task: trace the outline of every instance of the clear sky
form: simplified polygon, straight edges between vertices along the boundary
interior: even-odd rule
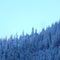
[[[5,37],[5,36],[9,37],[12,33],[13,35],[17,33],[16,32],[19,34],[17,35],[22,34],[23,29],[25,33],[31,33],[31,31],[32,27],[33,27],[38,30],[39,33],[42,29],[43,28],[45,28],[49,26],[53,23],[57,21],[59,21],[60,17],[60,0],[0,0],[0,37]]]

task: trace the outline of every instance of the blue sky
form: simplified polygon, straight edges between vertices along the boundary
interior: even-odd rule
[[[60,0],[0,0],[0,37],[5,37],[5,36],[9,37],[12,33],[13,35],[17,33],[19,34],[17,35],[22,34],[23,29],[26,35],[26,33],[29,33],[30,35],[31,31],[32,27],[33,27],[38,30],[39,33],[42,29],[43,28],[45,28],[51,25],[51,24],[57,22],[55,21],[59,21],[60,17]]]

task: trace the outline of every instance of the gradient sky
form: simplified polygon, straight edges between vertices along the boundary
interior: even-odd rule
[[[55,21],[59,21],[60,17],[60,0],[0,0],[0,37],[5,37],[5,36],[9,37],[12,33],[13,35],[17,33],[19,34],[17,35],[22,34],[23,29],[26,35],[26,33],[29,33],[30,35],[31,31],[32,27],[33,27],[38,30],[39,33],[42,29],[43,28],[45,28],[51,25],[51,24],[57,22]]]

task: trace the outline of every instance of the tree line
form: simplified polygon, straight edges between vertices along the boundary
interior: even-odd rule
[[[52,26],[47,28],[45,31],[45,29],[41,29],[43,30],[39,33],[38,34],[36,29],[34,33],[34,28],[32,28],[32,32],[29,36],[29,34],[24,35],[24,32],[23,35],[18,38],[18,36],[14,37],[13,39],[12,35],[8,40],[6,39],[0,39],[0,60],[60,60],[60,22],[56,22],[55,24],[52,24]]]

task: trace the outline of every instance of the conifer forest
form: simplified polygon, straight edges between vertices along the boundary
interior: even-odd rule
[[[30,35],[28,34],[24,35],[24,32],[23,35],[20,35],[19,39],[17,34],[13,39],[12,35],[9,39],[5,38],[5,39],[0,38],[0,60],[60,60],[60,22],[55,22],[57,23],[53,24],[49,27],[46,28],[48,29],[41,29],[43,30],[39,33],[38,34],[36,29],[34,33],[34,28],[32,28],[32,31]]]

